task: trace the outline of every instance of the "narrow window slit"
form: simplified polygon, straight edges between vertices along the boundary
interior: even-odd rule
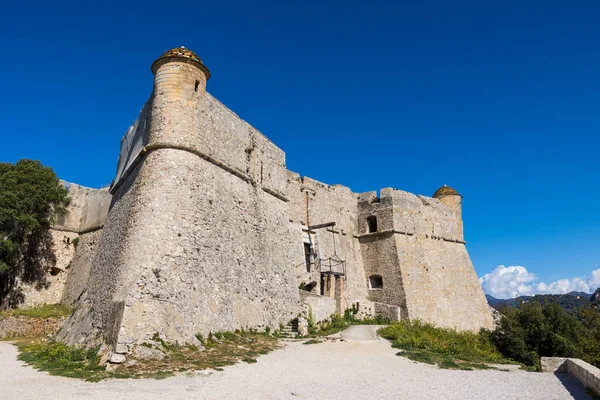
[[[377,226],[377,217],[373,216],[369,216],[368,218],[367,216],[367,225],[368,231],[366,232],[370,233],[377,232],[378,227]]]

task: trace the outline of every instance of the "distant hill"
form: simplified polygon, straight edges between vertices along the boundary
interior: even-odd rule
[[[581,292],[571,292],[566,294],[552,294],[529,296],[521,296],[511,299],[498,299],[490,295],[486,294],[486,298],[490,306],[496,309],[498,309],[504,306],[513,307],[525,302],[536,301],[543,305],[553,302],[559,304],[562,308],[571,313],[575,313],[577,309],[589,303],[593,294]]]

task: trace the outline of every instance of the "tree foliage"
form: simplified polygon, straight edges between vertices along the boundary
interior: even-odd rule
[[[38,161],[22,159],[15,164],[0,163],[0,308],[15,305],[19,300],[19,294],[14,292],[15,284],[18,279],[28,283],[44,284],[45,270],[53,263],[52,244],[48,228],[55,222],[58,215],[64,214],[69,201],[66,188],[62,185],[52,169],[45,167]]]
[[[600,368],[600,311],[591,301],[587,306],[582,308],[578,316],[571,315],[556,303],[548,303],[543,305],[538,302],[532,301],[520,305],[515,308],[506,307],[501,310],[503,316],[497,329],[489,334],[498,349],[504,356],[531,366],[539,367],[539,357],[570,357],[580,358]]]

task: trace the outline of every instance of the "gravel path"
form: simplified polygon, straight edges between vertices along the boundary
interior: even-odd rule
[[[548,373],[540,373],[489,371],[463,371],[443,370],[397,356],[386,340],[376,340],[372,334],[372,327],[355,327],[345,333],[350,341],[304,345],[300,342],[286,343],[285,348],[259,358],[256,364],[241,363],[227,368],[222,372],[213,372],[192,376],[182,376],[159,380],[114,380],[90,383],[68,378],[50,376],[46,373],[38,372],[18,361],[16,348],[7,342],[0,342],[0,399],[101,399],[106,400],[129,399],[187,399],[344,399],[483,399],[590,399],[577,382]]]

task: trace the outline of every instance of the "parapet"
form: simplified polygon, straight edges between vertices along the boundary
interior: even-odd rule
[[[111,203],[112,197],[109,192],[109,188],[95,189],[82,186],[62,181],[62,182],[68,189],[68,195],[71,201],[66,214],[63,216],[59,217],[52,229],[81,233],[101,228],[104,224]]]
[[[458,228],[457,222],[460,217],[455,211],[436,198],[427,197],[392,188],[383,188],[378,198],[376,192],[367,192],[359,194],[359,223],[358,228],[360,232],[374,233],[372,228],[368,227],[369,219],[376,218],[377,232],[392,232],[410,235],[419,235],[425,238],[432,238],[463,242],[462,233]]]

